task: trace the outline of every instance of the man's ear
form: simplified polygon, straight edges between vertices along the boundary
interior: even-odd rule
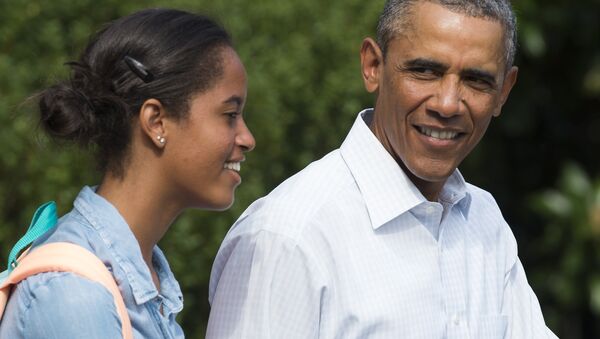
[[[510,92],[517,80],[518,71],[518,67],[512,66],[505,76],[504,81],[502,85],[500,96],[500,101],[497,110],[494,114],[495,117],[498,117],[501,113],[502,108],[508,98]]]
[[[155,99],[147,99],[140,108],[139,121],[141,129],[154,145],[160,149],[164,147],[168,139],[165,121],[166,115],[164,107],[161,102]]]
[[[361,58],[361,70],[365,87],[368,92],[372,93],[376,91],[379,86],[380,74],[382,74],[383,62],[383,52],[377,43],[371,38],[365,38],[362,43],[360,54]]]

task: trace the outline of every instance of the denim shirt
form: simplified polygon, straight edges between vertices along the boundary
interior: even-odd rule
[[[61,242],[75,243],[89,250],[101,259],[114,276],[124,300],[132,325],[134,338],[184,338],[183,331],[175,319],[183,307],[183,298],[180,288],[171,271],[164,255],[158,247],[153,248],[153,264],[160,281],[161,291],[156,290],[150,271],[144,261],[137,240],[127,224],[115,207],[88,187],[84,187],[74,202],[74,209],[59,220],[57,227],[34,243],[33,250],[42,243]],[[0,338],[80,338],[93,339],[122,338],[121,326],[111,294],[100,284],[67,272],[50,272],[31,276],[16,286],[13,290],[0,326]]]

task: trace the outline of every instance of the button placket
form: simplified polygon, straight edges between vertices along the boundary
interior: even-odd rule
[[[458,314],[454,314],[452,318],[452,324],[455,326],[459,326],[460,324],[460,318]]]

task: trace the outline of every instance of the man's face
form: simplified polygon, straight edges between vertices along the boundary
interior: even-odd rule
[[[403,32],[390,41],[385,59],[376,43],[369,38],[364,41],[361,53],[363,77],[368,91],[378,93],[371,129],[390,154],[395,157],[415,184],[429,200],[435,200],[446,180],[480,140],[484,134],[492,117],[498,115],[516,79],[517,69],[513,67],[506,73],[504,56],[503,29],[500,23],[482,18],[476,18],[453,12],[440,5],[425,1],[414,5],[411,22]]]

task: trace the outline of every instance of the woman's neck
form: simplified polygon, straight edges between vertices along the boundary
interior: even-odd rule
[[[127,223],[138,242],[144,260],[153,273],[152,258],[153,249],[164,235],[177,215],[181,212],[182,208],[175,203],[173,199],[169,199],[167,194],[161,190],[160,180],[152,177],[146,170],[146,175],[126,175],[122,178],[113,175],[107,174],[98,188],[97,193],[115,206],[118,211]]]

